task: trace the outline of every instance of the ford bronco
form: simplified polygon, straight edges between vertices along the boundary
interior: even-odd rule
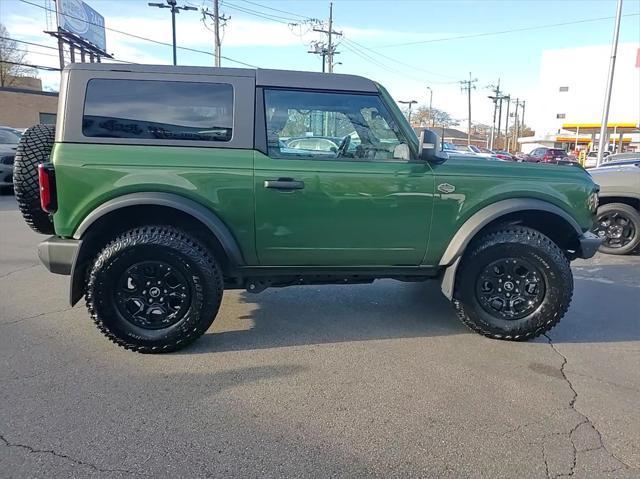
[[[592,257],[601,243],[590,231],[598,202],[597,187],[584,169],[455,157],[443,152],[436,133],[425,129],[418,138],[387,91],[377,83],[358,76],[289,71],[135,65],[73,64],[63,71],[56,129],[39,124],[26,132],[17,151],[14,174],[17,199],[26,222],[38,232],[51,235],[38,248],[40,259],[51,272],[70,276],[70,304],[84,296],[91,317],[103,334],[120,346],[143,353],[169,352],[183,347],[201,336],[213,323],[225,289],[243,288],[256,294],[266,288],[294,285],[367,283],[383,277],[407,282],[438,279],[462,322],[480,334],[496,339],[523,340],[538,336],[557,324],[569,307],[573,290],[571,259]]]

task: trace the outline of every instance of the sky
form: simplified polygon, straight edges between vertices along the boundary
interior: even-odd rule
[[[499,81],[504,92],[534,104],[542,51],[551,49],[610,44],[613,30],[616,0],[334,0],[334,29],[342,33],[338,38],[335,72],[361,75],[376,80],[385,86],[396,100],[414,100],[426,106],[429,101],[429,86],[433,92],[433,106],[448,112],[466,126],[467,98],[459,82],[471,78],[477,80],[472,91],[472,122],[490,124],[493,108],[487,87]],[[321,56],[307,53],[311,41],[322,39],[323,35],[312,31],[308,18],[328,20],[329,0],[221,0],[221,13],[231,17],[223,31],[222,56],[257,67],[300,70],[321,71]],[[86,0],[88,4],[104,16],[106,27],[158,41],[171,42],[171,23],[169,10],[151,7],[143,0]],[[0,0],[0,23],[4,24],[12,38],[56,47],[55,40],[42,32],[48,28],[45,10],[18,0]],[[202,23],[200,12],[188,11],[179,14],[177,20],[177,46],[202,50],[210,54],[178,50],[178,65],[213,65],[213,33]],[[171,63],[171,47],[106,30],[107,51],[120,60],[141,63],[166,64]],[[640,0],[625,0],[619,42],[640,43]],[[32,64],[58,67],[57,50],[21,44]],[[41,71],[40,76],[48,89],[57,89],[59,73]],[[212,9],[212,0],[181,0],[179,4]],[[244,65],[223,58],[221,66],[240,67]],[[52,5],[51,0],[26,0],[41,6]],[[608,65],[585,65],[586,72],[591,68],[607,69]]]

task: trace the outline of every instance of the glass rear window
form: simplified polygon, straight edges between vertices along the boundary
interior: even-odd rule
[[[551,154],[551,155],[555,157],[564,156],[566,155],[566,152],[563,150],[558,149],[554,149],[549,151]]]
[[[232,138],[233,116],[233,88],[231,84],[145,80],[93,79],[87,83],[83,120],[83,134],[88,137],[164,140],[180,140],[226,142]]]

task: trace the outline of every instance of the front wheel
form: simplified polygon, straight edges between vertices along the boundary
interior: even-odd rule
[[[630,205],[619,203],[610,203],[602,206],[598,209],[596,222],[593,230],[603,241],[599,249],[602,253],[623,255],[632,252],[640,243],[640,213]]]
[[[573,279],[569,263],[563,251],[552,241],[540,232],[526,227],[514,226],[491,232],[472,242],[462,259],[456,278],[454,305],[461,321],[473,330],[488,337],[507,340],[527,340],[540,335],[554,327],[566,313],[571,301],[573,290]]]
[[[223,278],[218,264],[207,248],[186,233],[169,226],[143,226],[123,233],[105,247],[98,255],[89,273],[86,294],[87,307],[94,321],[102,333],[118,345],[142,353],[160,353],[173,351],[188,345],[202,335],[212,323],[217,313],[223,295]]]

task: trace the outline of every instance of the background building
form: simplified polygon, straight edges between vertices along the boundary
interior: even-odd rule
[[[19,77],[17,82],[12,82],[12,87],[0,87],[0,125],[18,128],[27,128],[39,123],[54,124],[56,117],[58,98],[58,93],[42,91],[42,83],[40,79],[29,77]]]
[[[543,51],[540,69],[540,78],[535,102],[532,102],[529,123],[535,132],[534,136],[519,139],[522,151],[528,152],[540,146],[558,147],[573,150],[576,144],[583,148],[590,148],[598,136],[595,132],[599,130],[601,120],[611,47],[607,44],[576,48]],[[610,141],[618,144],[620,132],[626,149],[640,149],[640,53],[640,46],[636,43],[620,43],[618,49],[609,118]]]

